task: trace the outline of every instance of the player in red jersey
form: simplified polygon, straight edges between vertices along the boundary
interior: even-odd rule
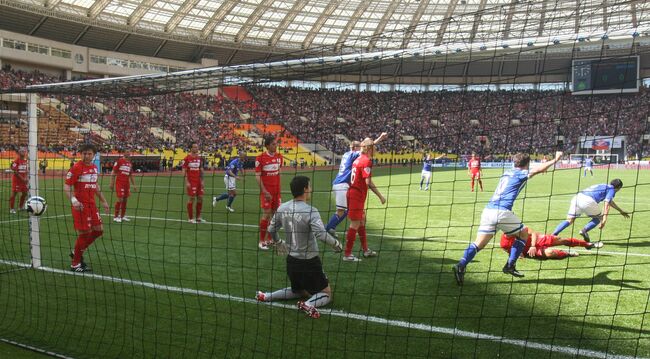
[[[115,187],[117,199],[115,206],[114,216],[113,220],[118,223],[125,221],[129,221],[129,218],[125,216],[127,200],[130,195],[131,189],[136,192],[136,188],[133,176],[131,159],[129,153],[125,153],[122,158],[119,158],[114,164],[112,172],[112,178],[109,187],[112,191]]]
[[[468,163],[468,174],[471,178],[471,191],[474,191],[475,184],[475,180],[479,180],[478,181],[481,191],[483,191],[483,186],[481,176],[482,174],[480,158],[474,153],[472,153],[472,156]]]
[[[371,179],[372,163],[372,157],[374,153],[374,143],[372,139],[366,138],[361,143],[360,156],[353,163],[350,184],[347,194],[348,210],[348,216],[350,223],[346,236],[346,246],[343,261],[359,261],[361,260],[352,254],[352,249],[358,232],[364,257],[373,257],[377,255],[376,252],[368,248],[365,224],[365,205],[368,189],[375,193],[383,205],[387,201],[376,187]]]
[[[567,252],[562,250],[550,248],[563,245],[570,247],[583,247],[589,250],[603,247],[603,242],[587,242],[583,240],[574,238],[562,238],[549,234],[545,234],[534,232],[530,228],[526,228],[528,235],[528,239],[522,253],[524,257],[535,258],[540,260],[553,259],[561,259],[578,256],[577,252]],[[509,253],[516,237],[503,234],[501,238],[500,247]]]
[[[275,136],[268,135],[264,137],[264,145],[267,151],[256,157],[255,165],[256,179],[260,189],[260,203],[263,213],[260,223],[260,233],[258,246],[262,250],[269,250],[268,244],[270,241],[267,230],[272,217],[281,203],[280,169],[283,163],[283,156],[277,152],[277,140]]]
[[[185,186],[189,199],[187,203],[187,208],[189,220],[190,223],[201,223],[206,221],[201,218],[202,205],[204,192],[203,171],[203,161],[199,154],[199,144],[193,143],[189,154],[184,158],[182,167],[185,175]],[[194,219],[193,212],[193,205],[196,198],[196,219]]]
[[[64,186],[64,192],[71,202],[74,227],[78,234],[75,244],[74,251],[70,256],[72,257],[71,270],[75,272],[84,272],[90,270],[83,260],[83,253],[95,240],[103,234],[103,227],[101,218],[94,199],[95,195],[99,198],[102,206],[107,213],[110,211],[109,205],[103,195],[97,182],[99,172],[93,162],[96,151],[95,147],[90,144],[83,144],[79,150],[83,159],[74,164],[67,173]]]
[[[15,206],[15,198],[17,193],[21,193],[18,209],[22,209],[24,205],[28,192],[28,171],[27,150],[21,147],[18,151],[18,157],[11,163],[10,168],[13,173],[12,178],[12,190],[10,198],[10,213],[13,214],[17,213]]]

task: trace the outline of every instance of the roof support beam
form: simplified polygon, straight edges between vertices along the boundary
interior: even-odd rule
[[[159,45],[152,56],[157,57],[159,53],[162,49],[167,43],[168,40],[163,40]]]
[[[444,18],[437,32],[435,43],[435,46],[439,46],[442,42],[445,33],[448,26],[452,19],[452,15],[459,1],[460,0],[451,0],[448,5]]]
[[[176,10],[174,14],[168,21],[164,29],[166,33],[172,33],[179,24],[187,15],[190,10],[197,4],[199,0],[185,0],[183,4]]]
[[[36,25],[32,28],[28,34],[31,35],[33,35],[43,24],[47,19],[48,18],[47,16],[43,16]]]
[[[74,38],[73,44],[76,45],[80,40],[87,32],[90,28],[91,27],[90,25],[86,25],[83,30],[79,33],[75,39]]]
[[[113,50],[114,51],[119,51],[120,48],[126,40],[130,35],[130,33],[126,33],[116,45]]]
[[[405,49],[408,45],[414,32],[416,27],[419,23],[421,18],[429,4],[430,0],[421,0],[416,11],[412,18],[408,27],[404,34],[402,44],[400,48]]]
[[[579,33],[580,23],[580,19],[581,13],[580,8],[581,4],[581,0],[575,0],[576,4],[574,18],[575,18],[574,29],[574,33]]]
[[[253,27],[259,20],[262,16],[268,9],[273,2],[273,0],[263,0],[255,9],[251,15],[248,18],[245,24],[241,28],[235,37],[235,42],[238,43],[242,41],[248,34]]]
[[[637,1],[632,1],[630,5],[631,7],[632,26],[636,28],[638,26],[637,11],[636,5]]]
[[[138,6],[130,15],[127,20],[127,25],[132,26],[136,25],[143,17],[153,6],[158,1],[154,0],[143,0]]]
[[[548,1],[550,0],[542,0],[542,7],[538,32],[538,37],[542,37],[544,31],[545,25],[545,20],[547,11]]]
[[[367,10],[371,2],[372,1],[361,1],[355,11],[339,36],[337,43],[335,47],[335,51],[338,52],[342,48],[343,44],[348,37],[351,32],[363,13]]]
[[[475,12],[473,25],[470,36],[470,43],[474,42],[478,29],[481,23],[481,19],[487,3],[487,0],[481,0],[478,11],[476,13]]]
[[[372,51],[374,49],[379,38],[384,32],[386,26],[392,16],[400,4],[399,0],[395,1],[391,1],[387,9],[379,23],[372,37],[369,42],[367,49],[368,51]]]
[[[602,7],[603,5],[602,13],[603,11],[603,17],[602,22],[603,20],[603,28],[606,32],[608,29],[608,7],[609,5],[607,0],[603,0]]]
[[[269,46],[274,47],[287,29],[289,25],[296,17],[299,13],[307,4],[307,0],[298,0],[287,14],[282,20],[279,26],[274,32],[270,38],[268,42]]]
[[[62,0],[46,0],[44,4],[44,7],[48,9],[52,9],[58,5],[61,1]]]
[[[214,30],[218,23],[224,19],[226,15],[230,13],[237,3],[236,1],[232,0],[228,0],[223,2],[217,10],[213,14],[208,22],[204,26],[201,32],[201,39],[206,40]]]
[[[505,27],[503,33],[503,39],[508,39],[510,35],[510,33],[512,22],[514,15],[515,7],[518,2],[518,0],[511,0],[510,5],[509,3],[508,13],[506,19]]]
[[[305,49],[309,48],[312,44],[313,40],[322,28],[325,22],[332,14],[336,9],[342,0],[330,0],[329,4],[326,6],[321,15],[316,21],[305,38],[302,44],[302,48]]]
[[[87,12],[87,16],[91,19],[96,19],[101,12],[110,4],[112,0],[95,0],[95,1],[92,5],[88,10]]]

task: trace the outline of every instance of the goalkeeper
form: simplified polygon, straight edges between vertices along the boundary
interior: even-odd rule
[[[273,245],[279,255],[286,255],[287,273],[292,286],[272,292],[256,292],[257,301],[266,302],[310,297],[305,301],[298,301],[298,308],[312,318],[317,318],[321,316],[316,308],[326,305],[332,300],[332,294],[327,277],[322,268],[317,240],[321,240],[331,246],[335,252],[340,252],[342,248],[340,242],[326,232],[318,210],[306,202],[310,199],[312,190],[309,177],[297,176],[289,183],[294,199],[281,205],[273,217],[268,228],[268,233],[272,236]],[[285,228],[287,244],[279,238],[278,231],[281,227]]]

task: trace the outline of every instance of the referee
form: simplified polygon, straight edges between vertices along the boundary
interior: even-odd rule
[[[268,231],[272,238],[274,246],[279,255],[286,255],[287,273],[292,286],[271,292],[256,292],[257,301],[265,302],[310,297],[305,301],[298,301],[298,309],[305,312],[310,318],[319,318],[320,314],[316,308],[326,305],[331,301],[332,295],[327,277],[322,268],[317,240],[321,240],[333,248],[335,252],[340,252],[342,248],[340,242],[326,232],[318,210],[306,202],[310,199],[312,190],[309,177],[297,176],[289,183],[294,199],[282,204],[272,218]],[[286,234],[286,242],[279,238],[278,230],[284,226]]]

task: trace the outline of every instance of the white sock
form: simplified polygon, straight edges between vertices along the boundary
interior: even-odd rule
[[[330,301],[330,297],[328,293],[320,292],[315,294],[305,302],[307,304],[314,307],[319,307],[327,305]]]
[[[291,287],[287,287],[287,288],[280,289],[268,294],[266,297],[266,301],[284,300],[289,299],[295,299],[300,297],[300,295],[292,291]]]

